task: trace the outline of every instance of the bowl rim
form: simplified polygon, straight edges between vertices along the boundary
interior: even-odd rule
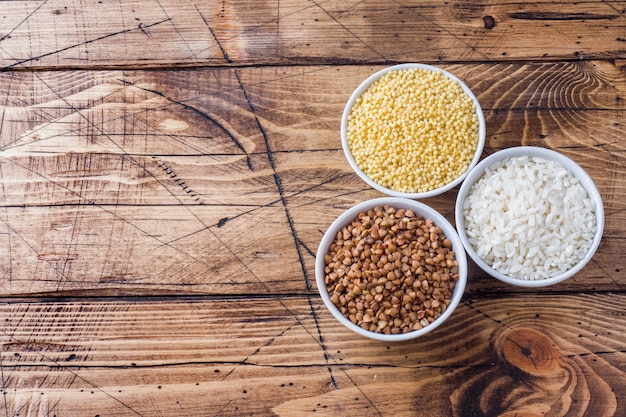
[[[472,169],[459,189],[455,204],[455,221],[458,234],[469,256],[484,272],[501,281],[516,286],[534,288],[549,286],[559,283],[571,277],[580,271],[591,259],[599,247],[603,233],[605,219],[602,198],[597,187],[592,179],[586,171],[572,159],[561,153],[551,149],[534,146],[517,146],[497,151],[485,158]],[[545,279],[531,280],[525,280],[508,276],[494,269],[479,256],[469,242],[464,225],[463,204],[469,193],[470,189],[475,182],[482,177],[486,168],[496,162],[509,157],[516,157],[518,156],[538,157],[559,162],[577,178],[585,189],[591,202],[593,203],[596,220],[596,229],[591,246],[585,256],[569,270],[559,275]]]
[[[382,69],[367,77],[353,92],[349,98],[345,106],[342,114],[340,130],[341,141],[344,154],[349,164],[358,176],[371,187],[388,196],[404,198],[417,199],[427,198],[442,194],[460,184],[480,159],[485,145],[486,137],[486,124],[483,111],[478,100],[472,91],[466,84],[453,74],[439,67],[431,65],[419,63],[404,63],[390,66]],[[458,83],[464,91],[472,100],[475,106],[479,122],[478,143],[473,158],[465,172],[449,183],[439,188],[423,192],[407,193],[396,191],[379,184],[367,176],[357,164],[352,155],[347,139],[347,125],[348,117],[357,98],[363,94],[370,86],[373,83],[385,74],[391,71],[398,71],[413,68],[418,68],[436,71],[441,73]]]
[[[468,263],[464,247],[454,227],[444,216],[435,209],[421,202],[412,199],[393,197],[380,197],[361,202],[346,210],[335,219],[327,229],[321,240],[316,254],[315,265],[316,282],[320,296],[327,308],[336,319],[346,327],[356,333],[369,338],[382,341],[406,341],[427,334],[441,325],[454,311],[460,302],[464,293],[468,274]],[[324,257],[338,230],[352,220],[361,212],[377,206],[384,206],[390,205],[396,208],[409,208],[434,222],[452,242],[452,247],[455,252],[459,270],[459,278],[454,288],[450,304],[441,316],[424,328],[401,334],[388,335],[383,333],[377,333],[363,329],[346,318],[332,302],[329,295],[324,282]]]

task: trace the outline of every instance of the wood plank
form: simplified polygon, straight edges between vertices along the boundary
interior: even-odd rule
[[[285,210],[281,207],[197,206],[191,209],[174,206],[123,206],[81,205],[25,209],[11,207],[0,214],[0,239],[4,261],[0,266],[0,287],[3,294],[49,293],[64,294],[146,294],[179,294],[210,293],[215,294],[300,293],[308,291],[291,230],[285,220]],[[227,226],[219,226],[228,216]]]
[[[388,344],[356,336],[338,324],[315,297],[158,299],[62,300],[44,302],[6,300],[0,304],[2,380],[2,407],[10,414],[155,416],[256,415],[300,416],[379,415],[508,415],[507,412],[582,416],[589,412],[611,415],[624,415],[626,344],[624,293],[518,296],[510,297],[466,297],[446,324],[416,341]]]
[[[0,73],[0,105],[2,109],[2,128],[0,142],[5,155],[12,149],[14,155],[60,151],[123,153],[146,155],[251,155],[268,152],[259,124],[264,128],[272,151],[337,149],[340,117],[344,106],[354,87],[383,66],[343,67],[317,66],[313,67],[282,67],[175,71],[86,72],[77,76],[72,72]],[[590,132],[590,123],[601,139],[614,139],[619,127],[609,112],[605,120],[593,120],[605,111],[623,112],[625,108],[626,84],[620,64],[602,61],[575,63],[547,64],[459,64],[442,66],[462,79],[473,89],[488,117],[488,133],[491,140],[503,140],[500,126],[510,118],[516,125],[516,135],[524,135],[520,140],[533,141],[573,126],[584,133]],[[523,120],[527,114],[538,120]],[[621,151],[616,140],[613,150]],[[552,113],[561,116],[552,122]],[[569,140],[577,138],[573,131]],[[541,123],[549,123],[545,130]]]
[[[359,63],[413,61],[420,62],[496,62],[504,60],[567,60],[608,59],[625,55],[624,12],[626,2],[620,1],[558,2],[544,0],[493,4],[487,1],[461,2],[412,1],[389,5],[371,1],[328,1],[311,3],[303,0],[274,2],[254,1],[191,2],[180,0],[164,2],[145,0],[128,3],[113,3],[96,0],[74,0],[67,2],[54,0],[42,2],[4,1],[0,26],[0,69],[159,67],[204,66],[299,63]]]
[[[0,241],[0,252],[4,257],[0,286],[5,294],[52,293],[148,294],[179,293],[229,294],[314,292],[314,256],[323,231],[345,209],[362,200],[379,197],[351,172],[339,146],[339,120],[344,104],[354,87],[380,66],[339,68],[320,66],[175,71],[104,71],[72,77],[73,72],[0,73],[0,145]],[[619,63],[596,61],[590,63],[446,65],[475,91],[487,116],[487,153],[515,145],[546,146],[561,151],[581,164],[597,183],[604,200],[607,219],[604,241],[593,262],[574,279],[553,290],[624,290],[623,254],[626,181],[621,123],[626,107],[626,82]],[[468,291],[518,290],[503,286],[474,269]],[[428,201],[452,221],[456,190]]]

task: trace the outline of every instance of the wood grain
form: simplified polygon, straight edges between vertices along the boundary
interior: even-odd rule
[[[13,1],[3,2],[3,17],[0,21],[0,67],[7,69],[36,68],[89,68],[209,66],[294,63],[303,64],[337,62],[341,63],[394,62],[495,62],[505,60],[561,60],[608,59],[625,54],[626,42],[623,34],[625,2],[619,1],[559,2],[557,7],[550,1],[495,3],[485,1],[465,2],[442,2],[412,1],[383,5],[375,1],[333,1],[313,2],[292,0],[278,2],[252,0],[208,2],[173,0],[167,2],[152,0],[128,3],[113,3],[95,0],[73,1],[61,3],[56,1],[33,2]]]
[[[333,416],[352,415],[376,416],[381,415],[485,416],[494,415],[587,415],[592,411],[601,415],[622,415],[626,410],[623,402],[625,386],[614,382],[623,376],[626,356],[625,297],[619,294],[526,296],[485,299],[466,297],[448,323],[420,340],[390,345],[351,335],[333,319],[317,298],[281,297],[167,300],[61,300],[44,303],[14,302],[0,304],[3,382],[3,407],[9,415],[110,415],[131,416],[184,415],[188,416],[223,415]]]
[[[443,1],[254,1],[140,0],[126,3],[97,0],[11,0],[0,2],[0,413],[9,416],[247,416],[620,417],[626,415],[626,254],[626,194],[624,120],[626,109],[626,1]],[[350,171],[339,140],[340,117],[350,94],[367,76],[395,62],[431,62],[459,76],[477,95],[487,121],[486,155],[510,146],[535,145],[558,150],[581,164],[599,187],[607,217],[599,251],[582,271],[564,283],[541,290],[514,288],[486,275],[470,262],[469,282],[461,303],[444,325],[418,340],[389,345],[357,336],[341,326],[324,307],[315,284],[314,261],[320,239],[332,221],[354,203],[380,196]],[[453,221],[456,189],[425,201]]]

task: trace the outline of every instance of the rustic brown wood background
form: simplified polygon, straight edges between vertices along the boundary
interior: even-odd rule
[[[626,132],[626,1],[382,1],[322,0],[238,1],[160,0],[119,1],[99,0],[0,1],[0,416],[626,416]],[[473,266],[463,302],[445,325],[420,340],[388,345],[359,337],[342,328],[324,308],[315,286],[314,258],[322,233],[340,212],[360,201],[380,196],[352,174],[342,153],[339,138],[340,115],[351,92],[364,78],[385,66],[403,61],[436,64],[460,77],[477,94],[487,118],[487,154],[515,145],[537,145],[559,150],[586,168],[601,190],[607,216],[603,242],[589,266],[566,283],[539,290],[523,290],[499,283]],[[453,221],[455,190],[427,201]]]

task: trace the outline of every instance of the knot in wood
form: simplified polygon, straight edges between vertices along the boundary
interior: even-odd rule
[[[540,377],[546,377],[561,373],[561,365],[559,360],[560,354],[550,339],[545,335],[535,330],[526,328],[512,329],[503,333],[497,342],[496,348],[501,359],[511,365],[529,375]]]

